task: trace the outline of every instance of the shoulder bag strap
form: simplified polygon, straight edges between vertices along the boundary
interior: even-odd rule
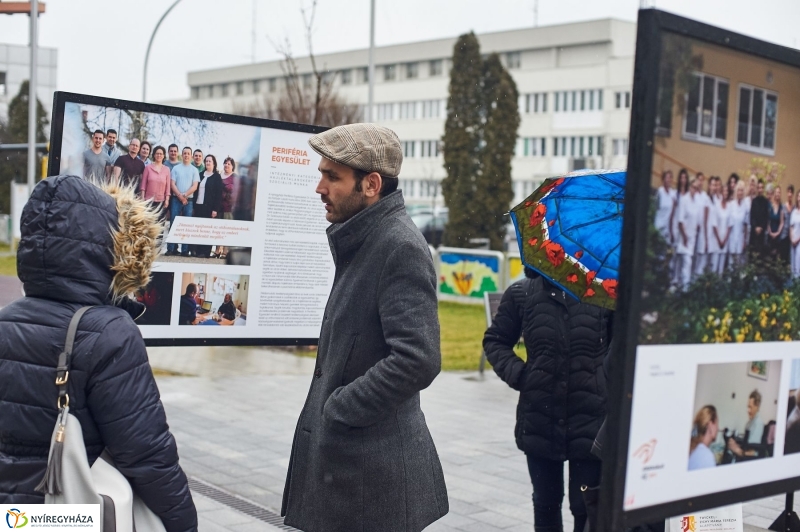
[[[34,490],[44,493],[49,496],[62,494],[63,480],[63,449],[66,427],[69,411],[69,397],[67,392],[70,366],[70,361],[79,322],[84,313],[93,307],[87,306],[79,309],[73,316],[69,324],[64,349],[59,356],[55,383],[58,388],[57,406],[59,411],[48,457],[48,462],[44,477]]]
[[[57,385],[59,393],[58,398],[58,405],[59,409],[69,405],[69,397],[67,391],[67,385],[69,377],[70,361],[71,356],[79,322],[82,317],[92,306],[85,306],[77,310],[70,321],[67,332],[64,350],[60,354],[58,359],[57,372],[55,383]]]

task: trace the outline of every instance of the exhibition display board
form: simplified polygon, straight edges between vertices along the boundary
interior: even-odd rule
[[[788,186],[800,187],[800,52],[655,10],[642,10],[639,15],[619,296],[615,333],[619,348],[611,359],[607,454],[604,464],[601,507],[601,530],[612,531],[800,488],[800,230],[796,188],[787,200]]]
[[[323,205],[315,191],[320,157],[308,147],[308,138],[324,128],[59,92],[54,97],[48,175],[71,174],[102,181],[118,177],[135,185],[162,210],[165,226],[164,243],[154,267],[151,285],[135,295],[148,309],[137,322],[148,345],[279,345],[316,343],[334,272],[325,230],[328,226]],[[160,171],[152,170],[157,151],[165,155]],[[141,156],[148,151],[147,170]],[[209,169],[216,165],[218,177]]]

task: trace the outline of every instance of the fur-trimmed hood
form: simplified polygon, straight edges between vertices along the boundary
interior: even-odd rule
[[[37,185],[22,214],[21,238],[17,255],[18,274],[23,283],[26,295],[83,304],[97,305],[118,302],[149,282],[153,262],[157,256],[163,227],[159,222],[157,213],[148,202],[137,198],[133,189],[115,184],[96,184],[74,176],[56,176],[45,179]]]

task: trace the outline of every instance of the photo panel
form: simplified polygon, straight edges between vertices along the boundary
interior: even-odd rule
[[[130,186],[160,211],[164,230],[150,285],[135,295],[148,309],[137,322],[147,345],[311,345],[317,342],[327,297],[333,280],[334,268],[326,236],[326,212],[317,192],[319,156],[309,147],[308,138],[326,128],[59,92],[55,93],[48,174],[74,174],[96,182],[119,181]],[[189,284],[197,286],[194,296],[186,294]]]
[[[693,471],[773,457],[776,434],[776,425],[781,377],[781,361],[750,361],[742,362],[698,365],[687,469]]]
[[[139,290],[135,295],[135,299],[139,302],[145,305],[145,313],[136,320],[137,324],[144,325],[170,325],[171,305],[171,298],[173,290],[174,277],[174,273],[170,272],[154,272],[150,282],[145,288]]]
[[[249,291],[250,279],[248,275],[242,275],[226,273],[202,273],[186,272],[181,275],[180,294],[178,301],[178,324],[192,326],[246,326],[249,303]]]
[[[619,407],[609,410],[611,455],[604,465],[605,494],[601,494],[601,530],[616,530],[800,488],[800,409],[796,408],[800,377],[793,361],[800,343],[800,152],[795,146],[800,130],[800,52],[791,50],[653,9],[640,11],[638,30],[625,215],[616,335],[622,338],[612,359],[619,369],[610,383],[610,401]]]

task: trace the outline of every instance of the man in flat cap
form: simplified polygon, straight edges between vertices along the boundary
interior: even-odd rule
[[[326,232],[337,271],[322,322],[316,366],[306,402],[297,424],[281,509],[286,524],[308,532],[418,532],[448,512],[448,501],[441,464],[420,407],[420,391],[430,385],[439,372],[441,362],[435,273],[431,255],[423,237],[405,212],[403,196],[397,188],[402,159],[401,145],[394,131],[372,124],[353,124],[334,128],[312,137],[308,144],[323,157],[319,167],[321,178],[316,190],[320,195],[331,224]]]

